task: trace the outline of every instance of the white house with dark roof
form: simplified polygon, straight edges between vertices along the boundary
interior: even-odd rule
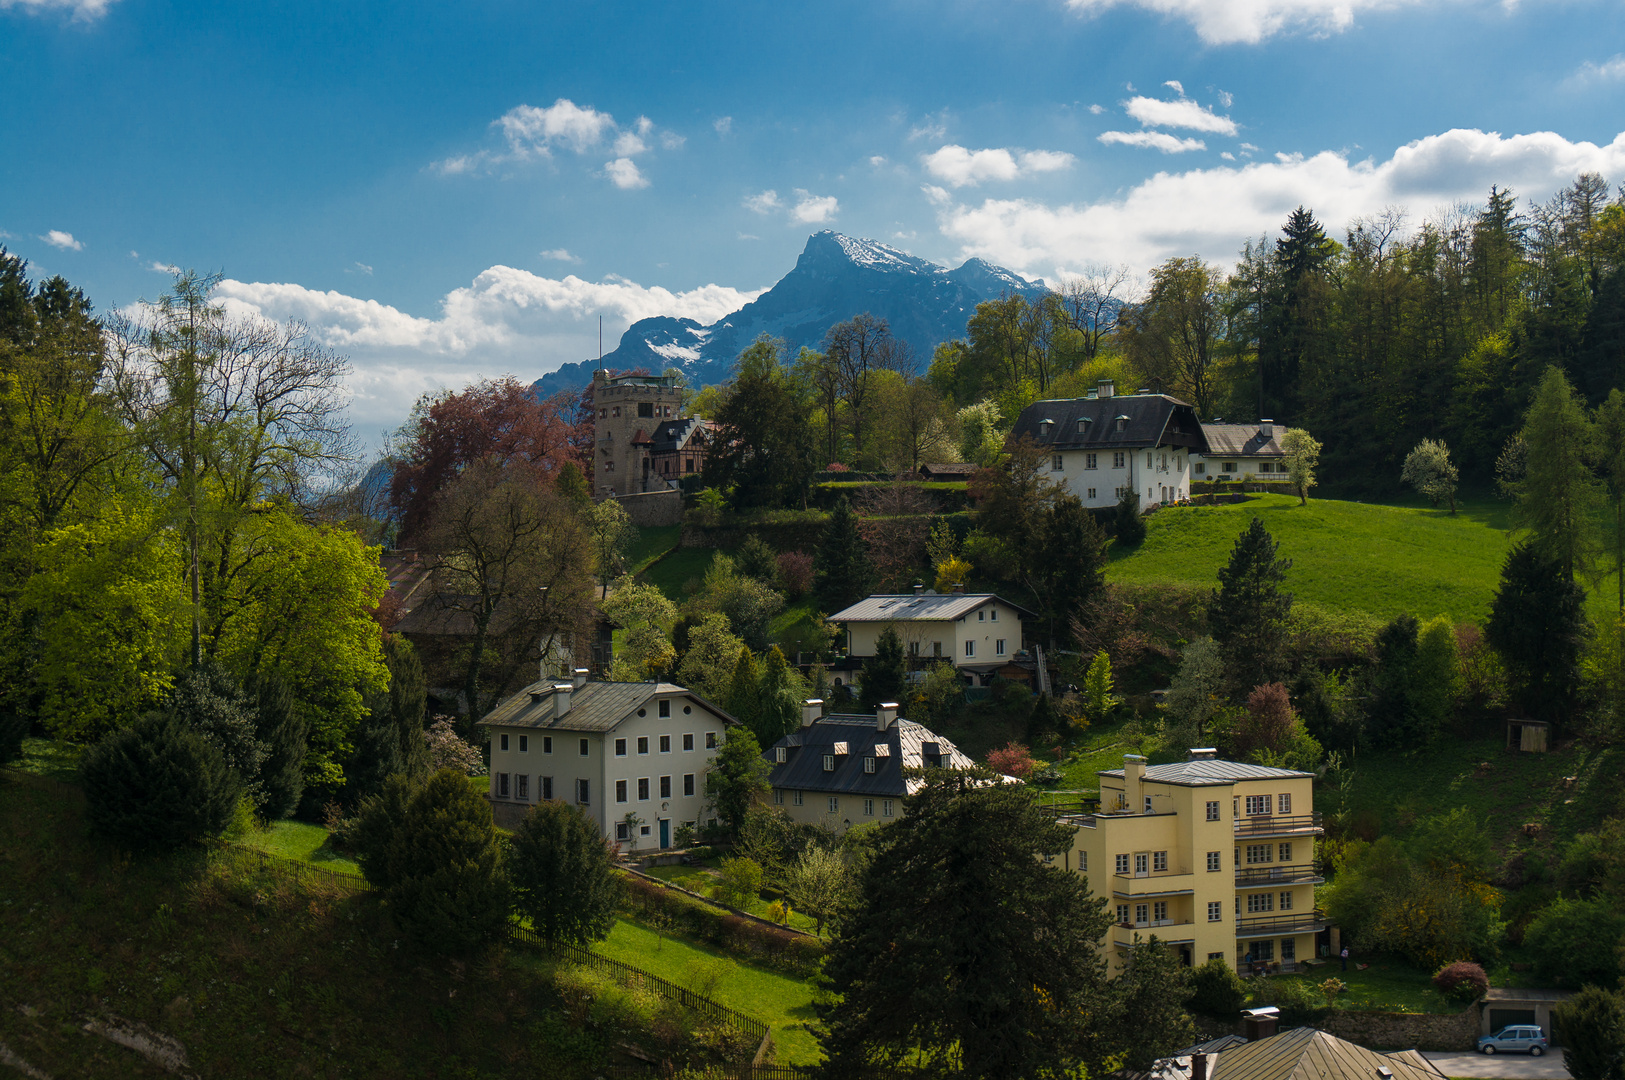
[[[1205,452],[1191,457],[1193,476],[1197,482],[1219,480],[1240,480],[1246,474],[1265,481],[1286,475],[1285,453],[1280,441],[1289,429],[1270,420],[1262,420],[1255,424],[1202,423],[1201,427],[1208,446]]]
[[[848,659],[846,670],[855,670],[875,654],[879,637],[888,627],[896,629],[911,662],[948,661],[974,682],[990,680],[996,671],[1012,663],[1023,650],[1022,620],[1034,618],[1035,614],[994,594],[945,593],[919,588],[908,594],[874,594],[828,617],[843,629]]]
[[[573,803],[595,821],[607,837],[639,849],[671,847],[677,829],[685,824],[698,827],[706,816],[703,776],[735,719],[721,709],[680,685],[651,682],[588,682],[582,668],[571,682],[539,681],[501,703],[479,723],[489,732],[491,747],[490,800],[499,825],[512,826],[538,801],[556,799]]]
[[[1030,438],[1048,458],[1049,478],[1064,486],[1088,507],[1107,507],[1119,501],[1125,491],[1137,491],[1142,508],[1189,498],[1192,457],[1206,454],[1208,447],[1197,415],[1192,405],[1163,393],[1117,394],[1112,380],[1104,380],[1084,398],[1041,400],[1024,409],[1011,430],[1010,439]]]

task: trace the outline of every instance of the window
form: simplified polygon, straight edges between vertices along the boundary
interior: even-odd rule
[[[519,774],[516,778],[516,797],[521,800],[529,801],[529,774]]]
[[[648,801],[650,793],[650,786],[648,778],[639,778],[637,781],[637,797],[639,801]]]
[[[1165,901],[1157,901],[1153,903],[1153,920],[1160,923],[1168,921],[1168,903]]]
[[[1145,903],[1135,904],[1135,924],[1143,924],[1149,921],[1149,905]]]
[[[641,418],[652,418],[655,414],[654,406],[652,402],[640,402],[637,407],[638,411],[637,415]]]
[[[1054,454],[1052,457],[1052,471],[1063,471],[1063,458],[1061,454]]]
[[[828,813],[833,814],[839,813],[839,802],[838,798],[833,796],[828,798]]]
[[[498,796],[502,798],[508,798],[510,794],[510,779],[509,774],[504,772],[497,774],[498,785]]]
[[[707,732],[705,740],[705,748],[709,750],[717,748],[717,736],[716,732]]]
[[[1295,961],[1295,939],[1291,938],[1281,939],[1280,946],[1280,957],[1283,962]]]
[[[975,653],[975,642],[967,640],[964,647],[964,652],[966,657],[974,657]]]
[[[910,641],[908,650],[910,656],[919,656],[920,642]]]
[[[659,777],[659,782],[660,798],[665,799],[671,798],[672,786],[670,775]]]
[[[1262,962],[1268,962],[1274,960],[1274,942],[1270,940],[1263,940],[1252,943],[1252,952],[1255,960]]]
[[[942,644],[939,640],[932,643],[932,655],[939,658],[943,655],[942,650]]]
[[[1246,846],[1246,862],[1250,865],[1272,862],[1273,845],[1267,844],[1251,844]]]
[[[1092,487],[1087,489],[1087,498],[1094,501],[1097,497],[1097,489]]]
[[[618,418],[620,415],[620,406],[613,406],[611,412],[612,418]]]
[[[670,700],[661,700],[658,704],[658,716],[662,718],[669,718],[671,715],[671,704]],[[669,736],[663,736],[662,738],[669,742]]]
[[[539,786],[539,797],[543,800],[551,800],[553,797],[553,784],[552,777],[548,776],[540,777]]]
[[[637,754],[646,756],[649,752],[649,740],[647,736],[637,738]]]
[[[893,816],[893,809],[894,805],[893,800],[888,799],[882,801],[882,816],[887,817]]]
[[[874,816],[874,801],[871,797],[863,800],[863,811],[866,816]]]
[[[1220,803],[1217,801],[1206,801],[1206,821],[1220,821]]]
[[[800,806],[804,804],[803,792],[798,790],[792,793],[792,804],[796,806]]]
[[[1205,463],[1195,463],[1193,466],[1193,473],[1196,475],[1205,475]]]
[[[1006,639],[996,639],[995,644],[995,654],[998,656],[1002,656],[1006,655]]]
[[[1207,960],[1223,960],[1225,955],[1221,952],[1211,952],[1207,954]]]
[[[998,621],[998,609],[996,607],[990,609],[990,621]]]
[[[1144,797],[1144,814],[1153,814],[1153,801],[1150,795]]]
[[[1279,893],[1279,909],[1283,911],[1288,911],[1293,909],[1293,899],[1291,891],[1283,891]]]
[[[626,739],[622,738],[616,738],[614,745],[614,754],[618,757],[625,756],[627,752],[627,746]]]
[[[1222,911],[1222,902],[1215,901],[1207,903],[1207,921],[1212,922],[1221,922],[1223,918]]]
[[[1136,853],[1134,856],[1134,871],[1136,875],[1144,875],[1147,873],[1148,861],[1148,856],[1144,853]]]
[[[615,803],[624,803],[628,801],[628,782],[623,779],[615,780]]]
[[[1128,874],[1130,870],[1130,856],[1127,854],[1117,854],[1115,857],[1115,874]]]
[[[1274,910],[1274,895],[1270,893],[1255,893],[1247,895],[1247,909],[1248,913],[1268,912]]]
[[[645,836],[651,835],[651,826],[647,825],[642,825],[640,828],[640,835]]]
[[[658,748],[660,753],[671,753],[671,735],[662,735],[658,737]]]
[[[1147,469],[1153,468],[1153,453],[1148,452],[1146,456],[1147,459],[1146,464]]]
[[[617,841],[625,841],[629,839],[630,835],[630,831],[628,823],[624,822],[618,822],[615,826],[615,836]]]
[[[553,750],[551,736],[543,736],[543,754],[551,754]]]
[[[827,754],[822,756],[823,772],[833,772],[835,768],[835,756],[832,754]]]
[[[978,621],[985,621],[986,611],[984,610],[977,610]]]
[[[1278,795],[1276,799],[1277,807],[1276,813],[1283,815],[1291,814],[1291,795],[1288,793],[1283,793]]]
[[[874,774],[876,771],[876,759],[873,757],[865,757],[864,762],[864,772],[867,774]]]
[[[695,793],[695,775],[691,773],[683,775],[683,793],[685,797],[692,797]]]
[[[1223,462],[1221,465],[1222,472],[1229,474],[1234,474],[1237,470],[1237,466],[1235,462]]]
[[[1222,870],[1222,853],[1219,851],[1209,851],[1206,856],[1206,867],[1208,872],[1217,872]]]
[[[1125,452],[1115,452],[1113,455],[1113,467],[1117,469],[1121,469],[1125,467]]]
[[[1085,455],[1085,468],[1088,470],[1093,470],[1097,468],[1097,454],[1093,453],[1089,453]]]
[[[518,748],[519,752],[524,753],[528,752],[528,735],[520,735],[518,738]]]
[[[691,733],[685,733],[682,737],[682,749],[686,752],[690,752],[694,750],[694,735]]]
[[[1153,871],[1158,872],[1166,872],[1168,868],[1168,854],[1165,850],[1153,853],[1152,864]]]
[[[590,782],[586,779],[577,779],[576,784],[576,802],[583,805],[590,805]]]
[[[503,732],[500,736],[500,749],[506,752],[509,748],[509,735]]]
[[[1087,872],[1088,864],[1087,851],[1079,849],[1078,854],[1079,872]]]
[[[776,747],[774,750],[774,759],[777,764],[783,764],[787,762],[788,751],[786,747]]]
[[[783,791],[779,789],[773,789],[773,803],[776,805],[783,805]]]
[[[579,740],[579,755],[585,757],[590,756],[590,740],[584,738]]]
[[[1267,795],[1248,795],[1246,799],[1246,812],[1247,816],[1270,815],[1271,797]]]
[[[1292,858],[1292,846],[1291,842],[1283,842],[1278,845],[1278,861],[1285,863],[1291,862]]]
[[[1130,909],[1128,905],[1117,905],[1117,913],[1119,924],[1126,924],[1130,923]]]
[[[1274,464],[1270,462],[1262,462],[1259,466],[1259,473],[1274,473]]]

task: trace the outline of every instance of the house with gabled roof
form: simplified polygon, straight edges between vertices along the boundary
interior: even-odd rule
[[[1192,458],[1193,477],[1198,482],[1220,480],[1239,480],[1248,475],[1261,480],[1284,479],[1287,472],[1285,451],[1281,443],[1288,428],[1266,419],[1254,424],[1203,423],[1201,427],[1209,448],[1205,452]]]
[[[1144,1074],[1131,1074],[1131,1080],[1440,1080],[1445,1074],[1415,1049],[1385,1052],[1371,1050],[1314,1028],[1302,1027],[1252,1040],[1231,1041],[1218,1050],[1209,1050],[1206,1043],[1158,1061]]]
[[[1209,449],[1194,407],[1178,398],[1158,393],[1117,394],[1113,380],[1107,379],[1082,398],[1042,400],[1024,408],[1009,434],[1012,441],[1028,437],[1047,457],[1048,477],[1079,498],[1086,507],[1107,507],[1119,501],[1125,492],[1136,492],[1143,508],[1189,499],[1192,455],[1203,455]]]
[[[948,661],[973,684],[986,684],[1024,653],[1022,620],[1036,618],[1035,613],[993,594],[971,594],[960,591],[941,594],[918,586],[909,594],[874,594],[831,615],[828,620],[843,629],[847,663],[830,668],[848,678],[876,653],[879,636],[888,628],[896,629],[911,663],[920,664]]]

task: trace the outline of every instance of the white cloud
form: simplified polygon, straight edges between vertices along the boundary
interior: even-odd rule
[[[663,131],[660,135],[660,140],[662,148],[666,150],[675,150],[681,148],[686,142],[686,137],[682,136],[670,131]]]
[[[1301,30],[1318,36],[1342,31],[1352,26],[1357,10],[1378,10],[1420,5],[1428,0],[1067,0],[1069,7],[1089,16],[1114,7],[1133,6],[1169,18],[1181,19],[1189,23],[1204,42],[1210,45],[1259,42],[1278,33]]]
[[[1144,126],[1181,128],[1232,136],[1237,133],[1237,126],[1229,117],[1216,115],[1211,109],[1188,99],[1169,101],[1140,96],[1132,99],[1125,104],[1126,113]]]
[[[581,263],[581,259],[564,248],[557,248],[543,251],[539,253],[541,258],[573,264]]]
[[[708,324],[755,299],[763,290],[745,291],[713,284],[682,292],[644,286],[624,279],[590,282],[571,275],[555,280],[506,266],[492,266],[467,286],[446,294],[436,318],[418,317],[377,301],[285,283],[222,282],[215,294],[228,308],[305,321],[320,340],[351,360],[351,413],[359,434],[368,438],[399,423],[419,393],[445,386],[458,388],[474,380],[510,372],[527,382],[564,363],[597,355],[597,316],[604,315],[605,344],[613,343],[632,321],[656,315],[687,317]]]
[[[718,135],[725,136],[730,134],[732,129],[733,119],[731,116],[723,116],[717,118],[713,123],[714,129]]]
[[[1230,92],[1221,90],[1216,94],[1221,107],[1228,108],[1233,107],[1234,97]]]
[[[85,245],[80,241],[76,240],[71,233],[53,229],[37,238],[51,246],[63,250],[82,251]]]
[[[1221,159],[1228,161],[1235,161],[1237,160],[1234,154],[1228,151],[1222,151],[1220,154]]]
[[[944,205],[952,201],[952,196],[946,189],[935,185],[922,185],[922,191],[933,205]]]
[[[1171,88],[1181,97],[1184,97],[1185,93],[1182,83],[1177,80],[1168,80],[1163,83],[1164,86]]]
[[[974,186],[985,180],[1011,181],[1023,175],[1067,169],[1076,159],[1069,153],[1053,151],[1014,152],[1004,148],[992,148],[973,151],[961,146],[950,144],[920,158],[929,174],[955,187]]]
[[[553,105],[545,108],[521,105],[510,110],[494,123],[502,130],[512,150],[518,153],[534,152],[548,154],[555,146],[562,145],[581,155],[599,146],[607,134],[618,130],[612,115],[589,107],[583,108],[568,99],[560,98]]]
[[[937,208],[942,233],[960,242],[963,256],[978,256],[1019,271],[1031,272],[1093,260],[1126,261],[1145,270],[1171,255],[1196,253],[1228,265],[1246,238],[1277,230],[1291,209],[1304,204],[1336,236],[1353,218],[1408,204],[1421,216],[1444,204],[1482,201],[1491,184],[1500,184],[1523,196],[1544,198],[1586,170],[1615,176],[1625,173],[1625,133],[1603,146],[1544,132],[1510,136],[1470,129],[1457,129],[1402,145],[1385,161],[1350,161],[1345,153],[1331,152],[1181,172],[1160,172],[1115,199],[1053,206],[1030,200],[988,198],[979,205],[942,204]]]
[[[158,261],[152,261],[149,265],[148,269],[154,272],[170,274],[178,274],[182,272],[179,266]]]
[[[767,214],[782,207],[782,203],[775,190],[769,189],[758,194],[750,196],[743,200],[743,206],[748,209],[760,214]]]
[[[887,164],[888,160],[884,155],[873,155],[867,160],[872,167],[881,167]]]
[[[1615,55],[1609,59],[1600,63],[1589,61],[1582,64],[1566,82],[1576,86],[1602,82],[1613,82],[1625,79],[1625,53]]]
[[[1102,144],[1118,144],[1159,150],[1163,153],[1169,154],[1205,150],[1206,146],[1204,141],[1194,138],[1182,138],[1163,132],[1142,131],[1136,132],[1108,131],[1096,137]]]
[[[910,130],[907,138],[911,141],[925,139],[936,141],[946,137],[948,115],[946,110],[933,116],[929,115],[923,119],[921,123]]]
[[[106,14],[107,10],[116,0],[0,0],[0,11],[18,9],[30,14],[36,14],[52,10],[62,10],[71,12],[76,21],[92,21]]]
[[[818,224],[830,222],[834,219],[839,209],[837,197],[831,196],[815,196],[803,189],[796,189],[794,193],[798,199],[790,214],[791,222],[799,224]]]
[[[640,171],[637,165],[629,157],[621,157],[605,164],[605,173],[616,187],[624,190],[641,188],[649,186],[649,181]]]
[[[374,268],[370,265],[355,260],[352,267],[345,270],[345,273],[353,273],[371,277]]]
[[[1093,115],[1099,115],[1103,114],[1107,111],[1105,106],[1097,103],[1089,105],[1089,112]]]

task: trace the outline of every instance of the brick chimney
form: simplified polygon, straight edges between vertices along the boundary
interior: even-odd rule
[[[1279,1012],[1278,1007],[1270,1006],[1242,1011],[1245,1034],[1249,1041],[1254,1042],[1271,1037],[1276,1034]]]

